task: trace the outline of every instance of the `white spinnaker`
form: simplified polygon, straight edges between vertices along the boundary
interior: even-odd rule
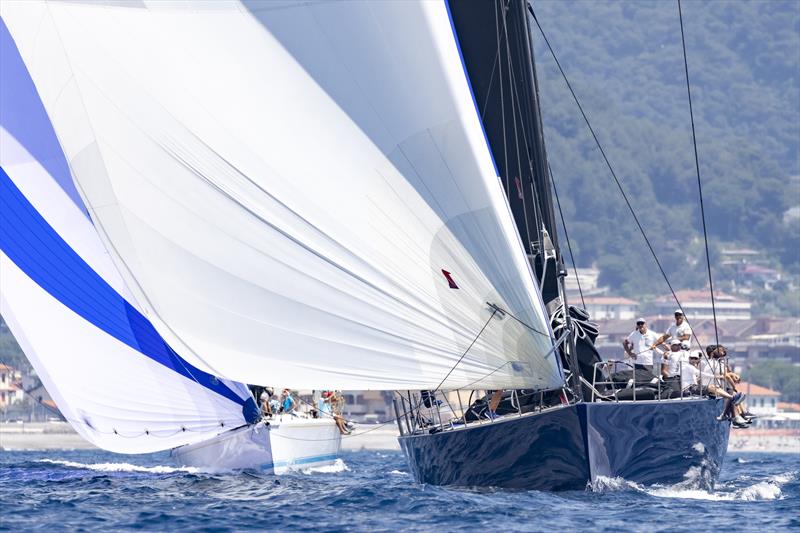
[[[32,279],[0,247],[0,312],[64,416],[85,439],[103,449],[123,453],[141,453],[163,450],[184,444],[202,441],[245,423],[241,405],[214,392],[153,360],[117,339],[77,314]],[[130,296],[89,220],[46,171],[4,128],[0,127],[0,166],[32,206],[72,249],[119,294],[130,302]],[[247,398],[248,391],[239,384],[227,384],[241,398]],[[10,211],[8,189],[3,189],[0,204]],[[54,276],[74,276],[74,271],[66,270],[50,273]],[[4,224],[9,213],[3,213],[0,218]],[[26,231],[15,226],[10,231]],[[7,114],[17,110],[1,109]]]
[[[444,3],[378,2],[213,4],[165,5],[147,2],[142,9],[76,3],[44,5],[4,1],[1,11],[30,69],[89,209],[127,280],[160,333],[195,365],[232,379],[308,388],[373,389],[437,387],[484,327],[482,334],[445,382],[444,388],[555,387],[562,382],[543,308],[481,130]],[[508,312],[490,319],[489,301]],[[458,288],[450,288],[442,270],[450,273]]]

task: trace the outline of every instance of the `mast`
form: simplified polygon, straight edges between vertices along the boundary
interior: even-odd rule
[[[450,7],[457,32],[466,38],[461,38],[462,52],[486,133],[503,186],[519,232],[523,238],[528,256],[539,283],[543,301],[552,315],[563,303],[567,327],[572,330],[565,290],[563,260],[558,244],[557,224],[545,143],[535,62],[526,1],[520,0],[502,1],[490,0],[479,2],[451,2]],[[570,368],[579,373],[573,337],[567,350]],[[580,397],[580,384],[573,381],[573,391]]]

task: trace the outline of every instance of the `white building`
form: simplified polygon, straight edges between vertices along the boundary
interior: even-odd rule
[[[4,408],[23,399],[24,392],[21,385],[22,376],[20,371],[4,364],[0,364],[0,408]]]
[[[599,269],[593,268],[579,268],[575,269],[567,268],[567,275],[565,278],[565,286],[566,290],[571,292],[573,291],[577,292],[579,288],[585,293],[595,291],[598,287]]]
[[[681,307],[688,320],[713,319],[711,296],[708,290],[683,290],[675,292]],[[728,294],[715,291],[715,302],[717,320],[751,320],[751,303]],[[672,316],[677,306],[674,296],[670,294],[659,297],[653,302],[658,314],[664,316]]]
[[[749,410],[754,414],[764,416],[775,415],[778,411],[778,404],[781,394],[780,392],[754,384],[746,382],[742,382],[736,386],[738,391],[743,392],[748,395],[746,401]]]
[[[586,309],[590,314],[592,320],[635,320],[638,307],[638,302],[623,297],[607,296],[587,296],[584,300],[586,305]]]

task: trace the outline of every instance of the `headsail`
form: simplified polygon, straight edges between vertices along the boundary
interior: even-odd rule
[[[118,266],[158,331],[196,367],[234,379],[311,388],[433,388],[476,341],[442,387],[504,388],[551,388],[562,383],[546,315],[498,178],[470,90],[446,4],[405,2],[139,4],[135,7],[75,3],[51,4],[7,1],[1,10],[30,68],[86,203]],[[504,311],[490,320],[493,304]]]
[[[83,437],[96,445],[111,451],[136,453],[161,450],[205,439],[243,423],[258,412],[245,386],[216,379],[190,366],[171,350],[141,314],[107,254],[73,186],[63,154],[31,80],[4,23],[0,22],[0,311],[63,414]]]

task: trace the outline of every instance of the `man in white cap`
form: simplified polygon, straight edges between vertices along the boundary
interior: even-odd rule
[[[658,337],[656,333],[648,330],[647,324],[644,318],[637,318],[635,328],[622,343],[628,361],[638,367],[654,373],[654,375],[658,375],[660,367],[660,362],[654,360],[654,351],[651,347]],[[653,367],[654,362],[658,364],[658,368]]]
[[[675,324],[671,325],[666,332],[657,339],[655,343],[651,345],[651,349],[652,349],[668,340],[689,341],[692,335],[692,331],[685,319],[684,314],[681,309],[676,309],[674,313],[675,319]]]
[[[661,364],[661,374],[665,379],[674,379],[680,377],[680,368],[681,362],[685,360],[688,362],[688,357],[686,353],[682,348],[681,341],[677,339],[673,339],[670,343],[670,351],[663,353]]]

